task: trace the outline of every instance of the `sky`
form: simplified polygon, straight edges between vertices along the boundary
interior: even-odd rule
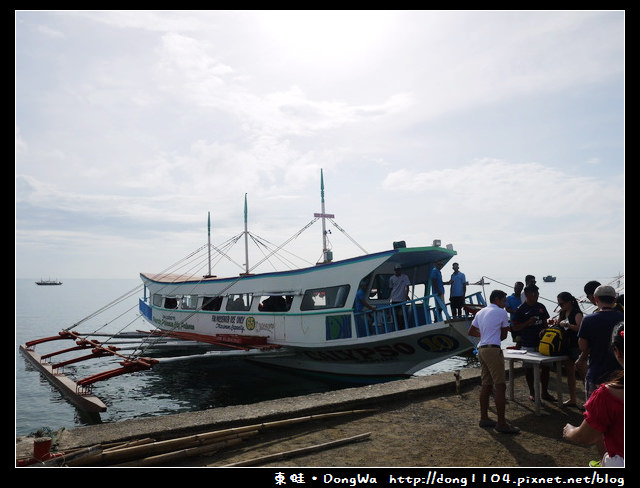
[[[471,281],[486,275],[499,280],[531,274],[591,279],[624,273],[624,112],[625,12],[615,11],[15,11],[15,278],[133,278],[141,272],[160,272],[207,243],[207,218],[211,220],[210,242],[217,247],[244,231],[245,196],[248,231],[277,246],[291,239],[292,253],[313,264],[322,257],[322,229],[319,221],[294,238],[321,210],[321,171],[324,179],[325,212],[335,215],[328,238],[335,260],[391,249],[395,241],[405,241],[408,247],[431,245],[434,239],[453,245],[460,268]],[[245,261],[242,239],[233,260],[219,259],[213,273],[222,276],[240,273]],[[265,255],[250,248],[249,266],[257,265]],[[254,271],[271,271],[271,259]]]

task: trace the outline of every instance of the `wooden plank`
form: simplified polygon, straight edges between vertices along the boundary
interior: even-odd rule
[[[103,412],[107,410],[107,407],[101,399],[91,394],[86,394],[78,393],[83,390],[71,379],[68,376],[54,372],[52,367],[48,362],[43,362],[39,354],[23,345],[20,345],[20,351],[39,372],[55,387],[72,403],[83,410],[89,412]]]
[[[254,466],[269,462],[276,460],[280,460],[299,455],[302,455],[315,452],[320,450],[334,448],[348,443],[361,441],[370,437],[371,433],[362,434],[347,438],[340,439],[321,444],[306,447],[264,456],[231,464],[225,465],[225,467],[233,467]],[[216,465],[208,465],[210,468]]]

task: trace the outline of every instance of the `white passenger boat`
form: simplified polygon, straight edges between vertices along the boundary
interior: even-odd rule
[[[262,363],[318,373],[326,373],[354,377],[376,377],[407,376],[421,369],[474,348],[474,344],[467,335],[468,320],[451,320],[445,303],[429,292],[428,276],[437,261],[449,261],[456,251],[436,246],[400,248],[341,261],[323,263],[306,269],[226,278],[205,278],[196,280],[188,276],[141,274],[147,296],[140,301],[140,311],[155,327],[171,336],[237,348],[235,353]],[[388,283],[396,265],[400,265],[414,287],[427,288],[427,294],[398,304],[390,304]],[[360,282],[365,283],[369,303],[377,308],[358,313],[353,308]],[[468,297],[468,303],[484,305],[480,292]],[[209,355],[230,355],[226,351]]]
[[[437,262],[445,263],[457,254],[451,245],[441,248],[439,240],[428,246],[409,248],[397,241],[390,250],[334,262],[324,240],[322,262],[310,267],[288,271],[253,274],[248,271],[237,276],[222,278],[209,276],[199,277],[171,274],[140,273],[146,291],[139,305],[141,314],[163,334],[218,345],[221,349],[207,353],[212,356],[225,357],[236,355],[261,363],[314,373],[337,375],[351,378],[370,379],[408,376],[421,369],[474,348],[473,340],[467,334],[470,317],[452,321],[446,304],[432,292],[429,277]],[[389,281],[397,265],[410,280],[412,298],[402,303],[389,303]],[[358,312],[354,304],[359,286],[364,286],[366,299],[376,309]],[[486,303],[479,292],[467,297],[467,306],[479,308]],[[322,220],[324,237],[325,220],[334,218],[324,210],[324,185],[321,183],[322,211],[314,217]]]
[[[73,330],[80,322],[54,336],[29,341],[20,347],[21,353],[77,405],[89,410],[104,411],[104,405],[90,393],[93,383],[119,375],[151,368],[165,358],[152,357],[160,349],[188,347],[197,357],[215,359],[240,358],[268,365],[282,367],[319,375],[339,376],[350,381],[369,382],[409,376],[424,368],[475,348],[474,339],[466,334],[472,314],[486,304],[480,291],[466,297],[467,316],[453,320],[450,315],[447,304],[431,292],[430,275],[437,262],[444,264],[457,254],[452,245],[441,246],[438,240],[427,246],[408,247],[402,242],[394,242],[391,250],[335,261],[327,245],[326,220],[342,230],[324,210],[324,184],[321,183],[322,209],[306,227],[319,220],[322,224],[323,250],[321,262],[304,268],[255,274],[249,267],[249,255],[245,249],[245,271],[235,276],[219,277],[211,275],[211,250],[220,250],[209,243],[198,251],[207,250],[209,267],[206,273],[201,270],[187,274],[183,272],[140,273],[143,292],[138,305],[141,316],[153,326],[153,331],[143,334],[142,343],[130,348],[111,339],[133,339],[130,335],[113,336],[103,343],[99,334],[81,334]],[[119,361],[119,367],[75,381],[65,379],[64,388],[59,387],[64,368],[76,362],[109,356]],[[410,280],[410,292],[407,301],[391,304],[389,281],[397,265]],[[42,354],[35,351],[37,345],[60,340],[73,340],[76,346]],[[358,311],[355,298],[360,286],[373,310]],[[86,355],[65,360],[58,357],[73,351],[89,351]],[[245,200],[245,247],[248,236]],[[132,354],[124,354],[124,349],[134,349]],[[199,260],[193,252],[190,261]]]

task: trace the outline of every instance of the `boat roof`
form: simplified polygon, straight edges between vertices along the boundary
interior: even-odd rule
[[[445,263],[458,253],[455,250],[438,246],[428,246],[430,247],[399,248],[382,252],[369,254],[343,260],[326,263],[320,263],[314,266],[292,270],[243,275],[239,276],[248,278],[255,277],[282,276],[288,274],[295,274],[312,272],[324,268],[343,266],[351,263],[387,257],[383,262],[391,264],[390,269],[398,265],[404,268],[410,268],[422,266],[429,267],[439,261]],[[198,277],[191,275],[172,273],[156,273],[140,272],[141,279],[162,283],[178,283],[237,280],[238,276],[221,277],[211,276]]]

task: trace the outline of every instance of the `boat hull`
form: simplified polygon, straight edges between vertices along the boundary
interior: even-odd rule
[[[347,345],[322,348],[296,348],[291,355],[252,357],[251,361],[267,365],[282,367],[312,373],[364,380],[368,379],[383,379],[407,377],[420,370],[473,349],[475,344],[462,335],[468,326],[468,321],[457,321],[450,324],[434,324],[421,329],[395,333],[378,340]]]

